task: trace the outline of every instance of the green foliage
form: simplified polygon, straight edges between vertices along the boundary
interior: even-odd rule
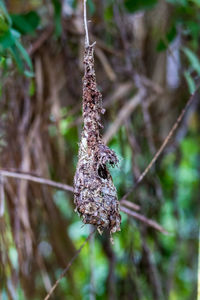
[[[191,94],[193,94],[195,92],[196,88],[195,82],[194,81],[189,71],[185,71],[184,74],[185,78],[187,82],[190,93]]]
[[[167,33],[164,39],[160,39],[159,43],[158,41],[157,49],[158,51],[162,51],[167,49],[169,45],[175,38],[177,34],[176,27],[173,25]]]
[[[7,32],[9,28],[9,24],[3,14],[1,12],[0,17],[0,35],[2,35],[6,32]]]
[[[200,62],[197,56],[193,51],[188,48],[183,48],[183,50],[188,59],[190,63],[190,65],[194,71],[195,70],[200,76]]]
[[[15,26],[13,26],[12,19],[8,14],[3,2],[1,0],[0,5],[0,10],[1,8],[0,17],[0,52],[1,60],[6,58],[9,53],[14,60],[20,72],[29,77],[33,77],[33,69],[31,60],[26,50],[23,46],[20,40],[21,35],[19,31],[14,28],[17,24],[19,28],[24,26],[28,28],[27,34],[29,31],[32,23],[33,26],[33,14],[29,14],[30,20],[29,28],[28,25],[27,16],[23,18],[19,16],[15,16]],[[33,31],[35,28],[32,27]],[[26,23],[24,22],[26,18]],[[23,23],[21,23],[23,19]],[[5,63],[7,62],[5,59]]]
[[[11,15],[12,25],[12,27],[22,34],[29,34],[34,33],[38,26],[40,22],[40,18],[36,12],[34,11],[32,11],[25,14],[15,14]]]
[[[133,0],[135,1],[129,0],[125,0],[125,7],[129,12],[133,12],[141,10],[149,9],[156,5],[157,4],[157,0]]]
[[[8,14],[5,6],[3,1],[1,0],[0,1],[0,35],[1,35],[8,31],[9,27],[10,27],[11,21],[9,14]]]
[[[191,75],[191,74],[194,70],[200,77],[200,63],[199,59],[195,53],[191,50],[188,48],[185,47],[182,49],[187,58],[189,62],[189,71],[185,71],[184,75],[186,79],[189,89],[190,93],[193,93],[195,91],[196,87],[195,83]]]
[[[56,205],[60,211],[63,216],[67,219],[71,219],[73,211],[71,206],[70,204],[70,200],[67,196],[66,192],[62,191],[56,191],[54,195],[54,201],[56,204]]]
[[[86,1],[88,2],[88,6],[91,16],[95,13],[96,8],[94,2],[95,1],[90,0]]]
[[[113,18],[113,6],[112,5],[108,5],[105,10],[104,15],[104,17],[107,22],[112,20]]]
[[[190,93],[194,92],[196,88],[196,85],[194,81],[193,76],[194,70],[200,76],[200,64],[198,56],[197,51],[199,45],[200,31],[200,23],[199,4],[199,0],[190,1],[192,0],[168,0],[173,6],[174,10],[173,19],[173,23],[172,27],[176,28],[180,28],[183,36],[188,40],[187,47],[184,47],[181,49],[186,57],[188,62],[188,66],[184,72],[184,76],[188,85]],[[172,31],[169,36],[169,31],[164,41],[172,42],[176,35]],[[159,42],[158,49],[161,50],[166,50],[167,42],[163,43],[165,44]]]
[[[0,55],[4,57],[9,53],[10,53],[15,61],[20,72],[24,72],[28,70],[25,69],[25,63],[28,66],[30,71],[32,71],[32,65],[31,61],[27,52],[20,42],[19,40],[20,36],[20,34],[16,31],[15,30],[10,28],[5,34],[0,37]]]
[[[197,204],[195,201],[195,197],[198,192],[198,186],[200,175],[196,167],[198,162],[198,158],[200,154],[199,142],[196,136],[189,136],[183,140],[181,144],[181,159],[179,168],[176,167],[177,162],[174,154],[165,155],[162,166],[164,171],[163,177],[163,188],[165,200],[164,204],[162,207],[161,222],[171,233],[178,231],[175,237],[174,233],[167,237],[160,236],[164,248],[167,255],[166,266],[167,267],[169,257],[174,253],[175,249],[177,249],[179,256],[174,290],[172,292],[172,299],[176,299],[176,295],[181,298],[186,299],[186,296],[191,294],[191,285],[196,282],[196,278],[193,276],[192,269],[195,263],[192,259],[184,267],[184,257],[188,255],[185,253],[184,242],[190,239],[194,239],[198,240],[198,225],[194,217],[194,211]],[[174,190],[177,190],[177,194],[174,195]],[[176,242],[177,238],[179,240],[178,245]]]
[[[52,1],[54,8],[54,15],[55,31],[56,37],[59,37],[60,36],[62,31],[61,18],[61,12],[62,8],[61,3],[59,0],[52,0]]]

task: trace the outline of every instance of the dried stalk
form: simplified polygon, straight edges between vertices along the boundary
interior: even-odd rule
[[[117,194],[116,189],[113,183],[112,178],[106,164],[108,163],[114,166],[118,163],[117,155],[103,143],[100,130],[103,127],[101,123],[101,115],[105,111],[102,107],[102,96],[97,88],[94,64],[94,44],[89,45],[89,40],[87,28],[86,11],[86,3],[84,0],[84,19],[86,35],[85,46],[85,54],[84,59],[85,71],[83,81],[83,113],[84,125],[81,140],[79,147],[79,158],[74,179],[74,198],[76,209],[81,216],[84,223],[95,225],[101,234],[105,228],[109,228],[111,234],[120,230],[120,226],[121,218],[119,212],[119,203],[117,199]]]

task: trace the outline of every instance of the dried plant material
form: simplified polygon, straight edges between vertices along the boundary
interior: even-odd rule
[[[85,72],[83,80],[83,111],[84,125],[82,133],[81,140],[79,147],[79,157],[74,182],[74,192],[76,209],[81,216],[85,224],[91,224],[96,225],[99,232],[102,233],[105,228],[109,228],[110,234],[120,230],[120,226],[121,218],[119,212],[119,203],[117,199],[117,192],[112,180],[111,175],[107,167],[107,163],[113,166],[118,165],[118,159],[115,153],[104,144],[99,130],[103,127],[101,123],[101,116],[104,112],[102,105],[102,96],[97,87],[94,66],[94,44],[86,46],[85,51],[84,63],[85,67]]]

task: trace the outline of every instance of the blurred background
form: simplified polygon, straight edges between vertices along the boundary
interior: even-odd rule
[[[131,188],[161,145],[190,96],[196,89],[200,74],[200,0],[88,0],[88,22],[91,42],[96,41],[95,52],[95,64],[98,87],[103,95],[103,106],[107,109],[103,119],[104,128],[102,132],[104,140],[120,157],[120,167],[111,170],[119,199]],[[84,43],[83,0],[0,0],[0,163],[1,171],[19,172],[51,179],[72,186],[77,161],[78,147],[82,126],[81,110]],[[198,242],[200,193],[200,102],[197,94],[179,127],[156,163],[138,187],[127,197],[128,201],[138,205],[139,213],[163,226],[170,234],[165,235],[122,212],[121,232],[114,235],[114,245],[110,245],[109,234],[96,235],[84,248],[50,299],[86,299],[183,300],[197,299]],[[71,192],[24,180],[4,176],[0,174],[0,299],[35,300],[43,299],[74,254],[89,234],[91,228],[87,225],[83,227],[80,219],[74,211],[73,196]]]

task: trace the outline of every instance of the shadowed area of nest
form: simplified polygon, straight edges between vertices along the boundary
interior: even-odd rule
[[[101,114],[105,112],[102,107],[102,94],[97,90],[94,66],[94,58],[93,54],[94,50],[94,45],[86,47],[84,60],[85,68],[85,72],[83,80],[83,111],[84,125],[82,133],[81,140],[79,147],[79,157],[74,182],[74,197],[76,209],[81,216],[84,223],[96,225],[100,233],[106,228],[109,228],[110,232],[113,233],[120,230],[120,226],[121,218],[119,212],[119,203],[117,199],[117,192],[112,180],[110,173],[107,167],[108,163],[114,166],[118,163],[117,155],[105,145],[103,144],[99,129],[102,128],[101,119]]]

